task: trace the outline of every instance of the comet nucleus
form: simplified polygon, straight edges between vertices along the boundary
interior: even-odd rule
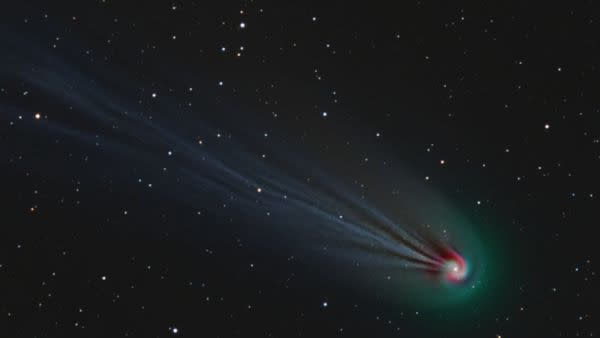
[[[463,257],[457,253],[452,251],[448,253],[447,257],[444,257],[445,260],[441,271],[443,274],[445,279],[451,282],[455,283],[459,283],[463,281],[467,277],[468,269],[467,264]]]

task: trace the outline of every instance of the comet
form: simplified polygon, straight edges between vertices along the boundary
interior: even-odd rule
[[[14,73],[9,73],[16,83],[22,83],[62,105],[52,116],[36,122],[22,122],[23,128],[35,135],[46,133],[53,139],[69,140],[110,157],[127,182],[138,182],[136,189],[151,189],[161,198],[178,199],[181,204],[196,207],[204,205],[212,206],[215,214],[224,212],[228,220],[233,207],[245,224],[253,224],[252,233],[280,234],[292,246],[317,254],[323,259],[336,260],[347,259],[349,267],[375,267],[383,282],[390,280],[393,273],[403,273],[401,280],[408,275],[433,276],[436,283],[461,286],[473,280],[468,290],[472,290],[479,278],[471,278],[474,271],[479,272],[480,257],[468,261],[463,254],[474,258],[473,241],[464,223],[453,220],[444,203],[429,194],[429,188],[409,174],[388,171],[383,176],[373,170],[358,177],[369,176],[372,182],[386,182],[377,189],[373,188],[367,197],[353,186],[356,174],[350,174],[346,161],[338,160],[329,167],[310,156],[305,149],[294,149],[274,132],[249,134],[254,128],[233,119],[217,120],[220,126],[211,121],[202,119],[204,112],[212,111],[209,104],[205,109],[184,111],[174,120],[172,112],[181,109],[178,99],[149,94],[150,105],[140,108],[140,101],[131,99],[135,93],[127,95],[94,83],[98,75],[84,73],[67,62],[53,59],[52,65],[34,67],[15,59]],[[17,103],[13,105],[0,105],[7,113],[0,118],[23,116],[29,111]],[[243,114],[242,108],[234,108],[230,114]],[[128,88],[141,88],[139,83],[131,83]],[[116,82],[127,83],[125,78]],[[131,167],[138,168],[131,174]]]

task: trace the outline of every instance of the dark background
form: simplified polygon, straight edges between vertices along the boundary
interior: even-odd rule
[[[248,122],[281,134],[286,141],[335,163],[338,157],[355,158],[343,165],[359,167],[366,157],[387,159],[430,179],[428,184],[465,209],[492,219],[501,246],[515,260],[502,281],[512,298],[508,307],[490,302],[485,315],[460,322],[448,320],[453,309],[438,311],[426,307],[417,316],[412,309],[370,298],[328,278],[318,263],[294,250],[268,245],[278,239],[266,236],[260,246],[247,238],[243,229],[252,223],[217,211],[220,201],[201,205],[202,214],[157,191],[150,193],[138,187],[130,168],[121,167],[110,154],[90,151],[85,145],[32,132],[12,123],[16,119],[6,111],[0,128],[3,200],[0,232],[0,337],[577,337],[598,335],[597,236],[600,171],[600,106],[598,101],[600,11],[593,1],[531,2],[27,1],[3,4],[1,53],[18,58],[22,51],[2,46],[33,45],[39,58],[62,55],[101,82],[113,75],[102,74],[107,67],[130,82],[114,90],[121,94],[173,93],[183,108],[186,88],[194,87],[194,93],[226,112],[239,130]],[[25,101],[23,83],[2,76],[0,100],[34,111],[70,119],[48,96]],[[195,82],[216,84],[196,94]],[[359,180],[365,166],[352,172]],[[220,80],[227,90],[216,91]],[[227,118],[209,117],[215,123]]]

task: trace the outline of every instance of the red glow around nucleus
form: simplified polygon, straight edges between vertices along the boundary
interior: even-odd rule
[[[448,249],[442,258],[443,260],[442,265],[441,272],[446,280],[455,283],[459,283],[463,281],[467,276],[467,264],[464,258],[454,250]]]

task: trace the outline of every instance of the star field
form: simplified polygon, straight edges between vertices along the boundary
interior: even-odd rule
[[[599,335],[597,225],[600,190],[600,102],[596,95],[600,81],[600,8],[593,1],[536,4],[500,1],[487,3],[415,1],[392,3],[245,1],[95,1],[9,2],[0,15],[0,129],[4,216],[0,232],[0,336],[25,337],[591,337]],[[417,228],[464,254],[466,261],[446,260],[440,269],[456,282],[446,286],[426,271],[428,237],[413,234]]]

